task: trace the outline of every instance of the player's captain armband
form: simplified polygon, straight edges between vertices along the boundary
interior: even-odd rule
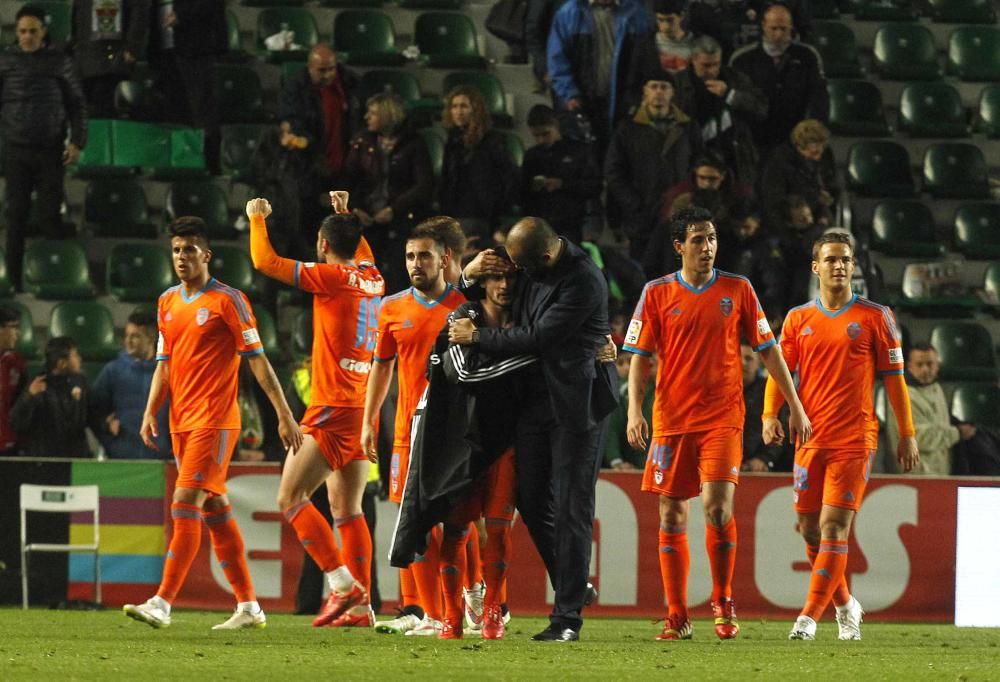
[[[638,342],[643,323],[641,320],[633,319],[630,323],[625,338],[625,344],[630,345],[634,345]]]
[[[761,318],[757,320],[757,329],[758,333],[762,336],[767,336],[771,334],[771,330],[767,318]]]
[[[888,359],[890,364],[896,364],[903,363],[903,352],[901,347],[897,347],[888,349]]]
[[[242,331],[242,336],[243,340],[246,345],[250,345],[255,344],[260,342],[260,338],[258,332],[256,328],[251,328]]]
[[[158,355],[162,355],[164,351],[165,343],[164,338],[162,333],[159,333],[158,336],[156,351]]]

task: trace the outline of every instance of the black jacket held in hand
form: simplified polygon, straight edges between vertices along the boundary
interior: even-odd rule
[[[85,427],[90,426],[95,427],[89,396],[89,388],[85,376],[81,374],[48,375],[46,390],[33,397],[27,389],[23,391],[10,411],[11,427],[19,434],[18,445],[24,455],[31,457],[53,457],[86,458],[92,456],[85,434]]]
[[[69,55],[63,51],[47,47],[28,53],[15,46],[0,54],[0,131],[5,143],[46,149],[61,148],[69,128],[69,141],[81,149],[85,146],[87,118],[81,81],[77,67]]]

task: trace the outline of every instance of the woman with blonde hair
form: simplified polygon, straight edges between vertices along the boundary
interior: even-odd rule
[[[761,181],[760,192],[765,211],[765,227],[775,233],[784,222],[784,201],[790,195],[802,196],[809,205],[816,225],[827,226],[831,222],[834,203],[838,192],[833,153],[829,146],[830,132],[823,123],[814,119],[807,119],[798,123],[791,132],[789,141],[774,149],[765,166]]]

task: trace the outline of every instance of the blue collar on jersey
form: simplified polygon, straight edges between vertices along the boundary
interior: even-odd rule
[[[424,299],[412,285],[410,288],[410,292],[414,299],[425,307],[434,307],[443,301],[453,289],[452,285],[450,283],[446,283],[446,288],[442,294],[438,299],[431,301]]]
[[[215,277],[210,277],[203,288],[188,298],[185,293],[185,289],[182,282],[179,287],[179,292],[183,301],[186,303],[190,303],[198,298],[207,290],[212,286],[215,281]]]
[[[712,276],[701,288],[695,288],[684,280],[682,274],[682,270],[678,270],[676,274],[679,283],[694,294],[701,294],[714,284],[717,278],[717,270],[713,267]]]
[[[858,300],[858,295],[854,294],[848,303],[841,309],[834,311],[829,310],[824,307],[819,296],[817,296],[815,302],[818,309],[824,314],[832,318],[837,316],[849,309]]]

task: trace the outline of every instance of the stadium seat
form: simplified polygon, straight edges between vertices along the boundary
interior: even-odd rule
[[[995,428],[1000,427],[1000,387],[987,384],[962,384],[956,387],[951,400],[950,414],[960,422]]]
[[[420,133],[423,138],[428,150],[431,159],[435,177],[439,178],[442,170],[444,149],[444,141],[440,135],[432,128],[425,128],[420,130]]]
[[[33,294],[39,298],[50,300],[67,299],[86,299],[95,297],[96,289],[90,280],[88,263],[83,247],[76,240],[37,240],[29,244],[25,253],[23,265],[23,288],[25,292]]]
[[[909,0],[852,0],[854,16],[856,20],[867,21],[885,21],[889,22],[900,21],[911,21],[915,19],[917,14]]]
[[[825,74],[829,78],[857,78],[862,76],[863,72],[859,59],[855,36],[852,30],[845,24],[837,22],[816,22],[813,26],[813,31],[810,43],[814,46],[821,56]]]
[[[0,248],[0,299],[6,299],[12,297],[14,293],[14,287],[12,282],[10,281],[6,265],[6,256],[4,251]]]
[[[987,268],[984,277],[983,289],[986,301],[993,309],[995,315],[1000,309],[1000,262],[993,262]]]
[[[146,196],[142,184],[132,179],[98,179],[88,183],[85,193],[84,208],[84,225],[99,237],[144,238],[155,238],[157,234],[156,226],[150,220]]]
[[[512,131],[499,131],[504,137],[505,146],[513,161],[515,166],[519,168],[522,166],[525,151],[523,142],[518,134]]]
[[[256,299],[257,293],[254,278],[253,264],[245,247],[218,245],[212,247],[212,258],[209,265],[210,274],[219,281],[244,293],[251,299]]]
[[[422,60],[430,66],[437,68],[485,68],[487,62],[478,52],[476,28],[471,19],[466,15],[455,12],[425,12],[416,18],[414,30],[415,41],[420,51]]]
[[[303,60],[306,52],[319,42],[319,31],[316,21],[311,12],[302,7],[283,6],[263,8],[257,15],[257,47],[259,52],[273,62],[280,63],[290,59]],[[283,30],[290,30],[294,33],[293,43],[302,47],[302,49],[273,51],[266,49],[265,39]]]
[[[305,0],[240,0],[240,4],[247,7],[263,8],[278,7],[300,7],[304,5]]]
[[[894,256],[932,258],[945,254],[945,246],[936,240],[934,219],[930,208],[925,204],[916,200],[886,200],[877,204],[873,212],[871,249]]]
[[[227,29],[227,45],[228,49],[231,54],[243,53],[241,33],[238,19],[235,13],[228,9],[226,13]]]
[[[960,205],[956,210],[954,221],[956,249],[968,258],[975,259],[987,259],[1000,258],[1000,204],[993,202],[973,202]]]
[[[73,3],[69,0],[34,0],[24,3],[36,6],[45,11],[45,22],[47,26],[49,39],[54,44],[64,44],[70,40],[72,32],[72,7]]]
[[[830,104],[829,127],[835,134],[857,136],[887,136],[891,132],[886,120],[879,88],[873,83],[862,80],[829,80],[827,84]]]
[[[237,181],[246,181],[251,179],[253,171],[252,166],[253,160],[264,126],[253,124],[234,124],[222,126],[222,135],[220,155],[223,174]]]
[[[983,88],[980,92],[975,120],[975,130],[991,138],[1000,138],[1000,86],[992,85]]]
[[[429,10],[433,9],[452,10],[459,10],[462,5],[462,0],[401,0],[399,5],[403,8],[417,10]]]
[[[978,82],[1000,81],[1000,28],[989,26],[964,26],[954,30],[949,37],[947,61],[948,72],[963,81]]]
[[[396,46],[395,31],[392,21],[388,14],[376,9],[345,9],[336,15],[333,26],[333,45],[339,57],[349,64],[356,66],[397,66],[403,64],[406,60]]]
[[[29,360],[37,357],[39,353],[39,349],[35,334],[32,315],[29,308],[25,305],[16,300],[3,301],[2,305],[10,307],[18,311],[20,315],[20,332],[15,350],[24,357]]]
[[[847,185],[850,190],[866,196],[887,197],[912,197],[915,192],[913,179],[910,168],[910,160],[905,148],[895,142],[878,140],[857,142],[849,149],[847,163]]]
[[[835,0],[812,0],[809,5],[810,15],[814,20],[834,20],[840,17],[841,12],[840,8]],[[817,24],[813,23],[813,28],[816,29]]]
[[[992,24],[996,22],[996,12],[991,0],[927,0],[931,17],[935,22],[969,24]]]
[[[159,245],[142,243],[120,243],[113,246],[108,256],[106,267],[106,290],[119,301],[128,302],[145,302],[156,301],[161,293],[172,285],[174,281],[171,259],[166,250]]]
[[[141,121],[155,121],[163,119],[164,103],[161,96],[154,87],[155,79],[153,71],[147,64],[141,63],[134,68],[128,79],[120,82],[116,87],[114,95],[114,105],[119,118]],[[88,140],[88,147],[92,141]]]
[[[965,198],[972,199],[985,198],[989,195],[988,180],[988,168],[983,154],[977,145],[965,143],[939,143],[929,146],[925,153],[923,164],[923,179],[924,190],[930,193],[936,198]]]
[[[313,340],[313,313],[311,309],[303,309],[295,318],[293,322],[292,333],[292,346],[294,355],[299,358],[307,357],[311,355]]]
[[[510,127],[513,123],[513,118],[507,113],[506,99],[502,83],[494,74],[482,71],[460,71],[449,73],[445,78],[442,85],[442,94],[446,95],[453,88],[459,85],[470,85],[478,89],[485,99],[488,110],[495,125],[503,127]]]
[[[168,188],[165,201],[165,215],[168,222],[181,216],[192,215],[202,218],[206,222],[209,238],[232,239],[238,236],[229,219],[226,197],[224,190],[216,184],[205,182],[176,182]]]
[[[220,115],[222,123],[246,123],[261,122],[267,119],[263,106],[263,87],[256,71],[251,66],[228,64],[217,64],[215,68],[215,81]]]
[[[277,328],[274,319],[264,306],[258,306],[253,310],[257,323],[258,332],[263,347],[266,354],[271,357],[272,362],[281,357],[282,353],[278,340]]]
[[[361,99],[366,100],[373,95],[381,93],[393,93],[401,97],[408,106],[422,99],[422,97],[418,80],[412,73],[406,71],[385,69],[381,70],[376,69],[365,72],[361,78],[359,90]]]
[[[940,79],[942,72],[937,60],[937,53],[932,33],[924,26],[914,23],[902,23],[882,25],[875,34],[873,48],[873,61],[876,72],[884,79],[911,81]]]
[[[941,82],[934,83],[913,83],[906,86],[900,95],[899,112],[899,129],[915,137],[969,137],[970,131],[967,113],[963,107],[959,93],[952,85]]]
[[[117,122],[109,119],[89,119],[87,127],[88,140],[73,171],[74,175],[78,178],[125,177],[136,174],[137,169],[130,167],[124,167],[115,164],[113,145],[113,125]]]
[[[336,8],[380,8],[384,4],[383,0],[319,0],[319,7]]]
[[[995,380],[997,376],[992,337],[986,328],[976,322],[942,322],[933,327],[930,337],[930,342],[938,351],[941,363],[940,379],[947,381],[986,381]]]
[[[85,360],[94,361],[111,360],[119,354],[120,348],[116,342],[112,313],[106,306],[94,301],[65,301],[56,305],[51,312],[49,324],[49,337],[70,336],[76,341],[80,355]]]

